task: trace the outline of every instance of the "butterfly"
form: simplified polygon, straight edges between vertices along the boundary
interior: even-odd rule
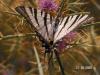
[[[67,16],[63,18],[59,19],[59,21],[56,28],[55,24],[56,25],[55,21],[55,17],[54,19],[53,16],[48,13],[38,9],[29,7],[19,6],[15,8],[17,12],[21,14],[28,22],[28,24],[29,22],[32,28],[33,26],[36,30],[38,37],[40,37],[42,39],[43,43],[54,45],[55,44],[66,35],[72,31],[76,28],[81,24],[86,21],[89,17],[89,15],[87,14],[81,15],[83,14],[77,15]]]
[[[44,11],[37,8],[27,7],[21,6],[19,6],[14,9],[25,18],[28,23],[30,23],[31,27],[33,27],[34,28],[37,35],[37,36],[42,43],[45,48],[45,53],[49,53],[52,52],[53,49],[55,52],[56,55],[58,59],[58,61],[60,61],[57,53],[57,50],[54,50],[55,49],[58,41],[60,40],[69,33],[75,29],[80,25],[85,22],[85,21],[89,19],[89,15],[88,14],[84,14],[74,15],[63,17],[57,18],[57,19],[49,13]],[[59,63],[60,65],[60,62]]]

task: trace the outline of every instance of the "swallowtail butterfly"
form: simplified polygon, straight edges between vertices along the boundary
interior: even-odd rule
[[[16,11],[22,15],[30,24],[30,25],[36,29],[37,36],[40,38],[41,38],[42,42],[49,45],[53,45],[55,44],[66,35],[72,31],[81,24],[89,18],[90,17],[86,14],[82,15],[83,14],[77,15],[67,16],[61,19],[59,19],[59,22],[57,28],[55,25],[55,18],[53,17],[48,13],[35,8],[21,6],[17,6],[19,7],[16,7]]]

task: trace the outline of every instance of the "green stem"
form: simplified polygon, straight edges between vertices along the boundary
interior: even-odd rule
[[[43,72],[43,70],[39,57],[37,50],[35,46],[33,46],[34,51],[36,58],[38,66],[39,71],[39,75],[44,75]]]
[[[58,52],[55,50],[54,50],[56,58],[60,67],[62,75],[65,75],[64,69],[61,62]]]
[[[25,37],[34,36],[36,34],[34,33],[26,33],[28,34],[23,34],[11,35],[4,36],[0,37],[0,40],[12,39],[13,38]]]
[[[76,30],[88,27],[92,26],[97,25],[99,26],[100,22],[94,22],[96,23],[88,24],[81,26],[77,29]]]
[[[52,54],[48,54],[48,67],[49,75],[57,75],[55,73],[55,69],[53,59],[53,54],[51,53]]]

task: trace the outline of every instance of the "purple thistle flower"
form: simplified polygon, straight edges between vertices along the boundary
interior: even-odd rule
[[[55,0],[39,0],[39,6],[41,10],[54,11],[56,11],[58,9],[58,5],[53,1]]]
[[[66,47],[66,45],[65,41],[59,41],[58,45],[57,46],[58,52],[61,53],[63,52],[65,47]]]
[[[71,32],[65,36],[63,40],[67,43],[70,43],[74,41],[76,36],[77,32]]]
[[[57,47],[60,53],[64,52],[64,48],[67,47],[68,44],[70,44],[75,40],[77,32],[71,32],[65,36],[62,40],[58,42],[58,46]]]

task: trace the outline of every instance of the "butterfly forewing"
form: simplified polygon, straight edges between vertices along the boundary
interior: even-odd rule
[[[61,23],[61,25],[59,25],[56,33],[55,34],[54,39],[54,43],[58,41],[59,40],[72,31],[79,25],[84,21],[87,20],[88,16],[89,15],[83,15],[77,16],[79,15],[75,15],[73,16],[69,16],[69,19],[66,19],[66,16],[65,19],[69,21],[66,21],[68,22],[64,21]],[[65,26],[63,22],[66,22],[66,25],[65,23]]]
[[[16,11],[26,18],[26,19],[31,25],[32,26],[35,28],[36,28],[37,32],[41,34],[43,38],[47,40],[47,41],[51,39],[52,39],[52,34],[51,34],[53,30],[52,26],[53,28],[52,23],[52,16],[49,14],[38,9],[29,7],[19,6],[16,8]]]
[[[71,21],[71,18],[72,16],[68,17],[65,17],[63,21],[59,27],[58,26],[58,30],[55,35],[55,38],[58,37],[58,36],[65,27],[67,31],[68,27],[69,28],[75,19],[74,16]],[[76,16],[75,15],[75,17],[76,17]],[[67,21],[67,22],[66,23],[66,21]]]

